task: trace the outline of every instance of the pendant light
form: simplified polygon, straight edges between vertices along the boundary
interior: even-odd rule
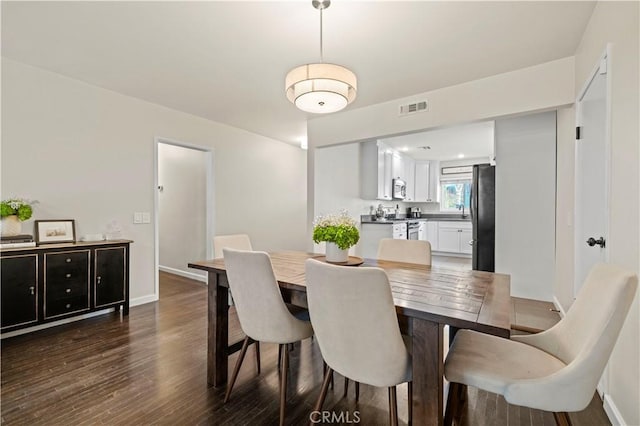
[[[320,63],[312,63],[296,67],[287,74],[285,81],[287,98],[301,110],[312,113],[330,113],[340,111],[353,101],[356,97],[357,81],[355,74],[345,67],[335,64],[324,63],[323,50],[322,14],[324,9],[328,8],[331,0],[312,0],[312,6],[320,11]]]

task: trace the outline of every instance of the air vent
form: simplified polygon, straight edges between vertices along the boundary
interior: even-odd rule
[[[427,101],[419,101],[421,102],[410,103],[412,104],[401,105],[399,109],[399,115],[402,116],[427,111]]]
[[[429,146],[421,146],[417,148],[419,148],[420,149],[425,150],[429,150],[432,148]]]

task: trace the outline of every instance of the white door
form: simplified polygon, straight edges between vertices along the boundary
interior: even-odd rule
[[[609,175],[608,164],[608,133],[609,129],[607,59],[605,55],[592,75],[576,104],[577,124],[579,128],[579,137],[576,141],[576,155],[575,242],[575,269],[574,298],[591,268],[595,263],[607,261],[608,213],[609,209],[608,196]]]

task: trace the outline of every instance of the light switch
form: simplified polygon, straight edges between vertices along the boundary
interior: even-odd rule
[[[134,212],[134,218],[133,222],[134,224],[138,224],[143,223],[143,214],[140,212]]]
[[[150,214],[149,212],[143,212],[142,215],[142,223],[148,224],[151,223]]]

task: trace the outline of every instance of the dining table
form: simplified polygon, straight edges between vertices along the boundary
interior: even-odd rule
[[[502,337],[509,338],[511,302],[510,291],[510,276],[506,274],[404,263],[371,259],[362,259],[362,264],[354,267],[381,267],[388,277],[399,321],[403,332],[411,337],[413,384],[413,425],[442,425],[444,400],[444,359],[445,347],[459,329],[469,329]],[[190,268],[206,271],[208,275],[208,327],[207,350],[207,381],[213,387],[226,386],[227,380],[229,355],[240,349],[242,342],[228,343],[229,287],[224,260],[219,258],[188,263]],[[306,308],[306,290],[305,261],[310,258],[324,259],[321,254],[293,251],[269,253],[274,273],[285,301]],[[445,326],[449,326],[450,340],[445,342]]]

